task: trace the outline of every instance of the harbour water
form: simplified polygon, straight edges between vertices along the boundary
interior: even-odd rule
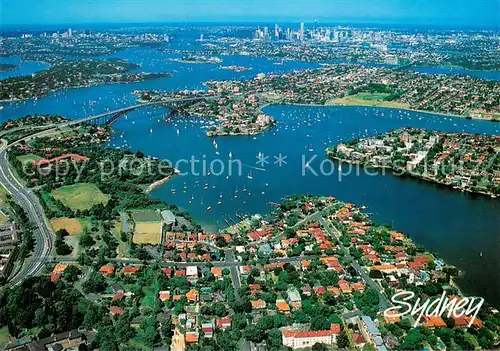
[[[499,134],[500,127],[498,123],[462,119],[400,110],[358,107],[327,107],[271,106],[264,110],[278,120],[277,126],[258,136],[207,138],[205,132],[206,120],[181,117],[166,122],[162,119],[169,111],[161,107],[151,107],[133,111],[114,125],[115,133],[109,146],[143,150],[145,154],[172,161],[187,160],[178,164],[178,169],[189,174],[176,177],[152,192],[151,196],[175,204],[188,211],[210,231],[222,228],[242,214],[264,213],[270,210],[268,202],[279,202],[282,197],[296,193],[308,193],[332,195],[342,200],[366,206],[376,221],[388,224],[409,235],[418,243],[431,249],[467,273],[458,283],[465,293],[484,297],[490,302],[500,306],[500,280],[498,276],[500,241],[500,201],[494,199],[459,192],[423,181],[386,174],[369,175],[362,170],[349,172],[348,165],[343,165],[340,178],[338,166],[325,163],[323,169],[329,175],[320,175],[320,163],[326,159],[325,147],[357,137],[369,136],[403,126],[419,127],[447,131],[464,131],[474,133]],[[113,55],[143,64],[142,71],[167,71],[175,73],[173,77],[138,83],[119,85],[110,85],[64,90],[36,100],[1,104],[5,108],[0,111],[0,121],[35,113],[55,113],[72,118],[87,116],[133,104],[136,98],[131,93],[138,89],[159,89],[169,91],[184,89],[203,88],[202,82],[211,79],[244,79],[254,77],[257,73],[284,72],[296,69],[317,67],[317,64],[288,62],[276,66],[272,60],[240,56],[224,57],[224,65],[250,66],[254,70],[240,73],[219,69],[218,65],[189,65],[167,61],[173,55],[150,50],[132,49]],[[200,162],[194,169],[194,175],[188,162],[192,157]],[[280,154],[283,162],[280,166],[276,161]],[[217,175],[223,163],[226,171]],[[268,162],[258,163],[257,155]],[[304,170],[304,164],[309,161],[310,168]],[[203,160],[208,169],[203,173]]]

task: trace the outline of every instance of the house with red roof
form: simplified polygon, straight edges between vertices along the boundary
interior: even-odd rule
[[[124,275],[134,275],[139,272],[140,268],[139,267],[131,266],[127,266],[123,268],[121,273]]]
[[[232,321],[230,316],[222,318],[216,320],[216,328],[224,330],[231,327],[231,323]]]
[[[104,265],[106,266],[102,266],[99,270],[102,274],[107,275],[112,275],[114,273],[115,269],[115,267],[110,265]]]
[[[123,308],[116,306],[111,306],[109,310],[110,310],[110,312],[113,316],[116,315],[123,315],[125,311],[124,312]]]

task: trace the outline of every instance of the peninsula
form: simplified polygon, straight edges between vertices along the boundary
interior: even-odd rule
[[[380,167],[391,168],[395,173],[405,174],[448,186],[458,190],[484,194],[493,197],[500,196],[500,137],[461,133],[450,133],[412,128],[400,128],[377,136],[352,140],[327,149],[328,156],[337,160],[363,165],[369,167]]]
[[[50,69],[27,76],[13,77],[3,80],[0,86],[0,101],[10,101],[23,100],[41,97],[52,91],[67,88],[73,88],[104,84],[125,83],[136,82],[145,80],[171,76],[171,73],[133,73],[132,71],[137,69],[141,66],[119,59],[96,60],[88,59],[73,61],[65,61],[53,65]]]
[[[207,91],[184,91],[176,93],[166,93],[158,91],[136,91],[136,95],[143,101],[160,101],[165,98],[194,96],[207,94],[221,96],[215,100],[191,105],[179,111],[189,115],[214,118],[220,123],[209,130],[208,135],[231,135],[260,133],[274,123],[271,117],[262,112],[262,108],[270,104],[341,105],[367,105],[383,107],[400,108],[459,116],[469,118],[498,120],[500,113],[499,99],[500,93],[500,83],[460,75],[429,75],[394,69],[346,64],[325,66],[321,69],[296,71],[284,74],[259,74],[251,80],[237,81],[209,81],[205,83]]]

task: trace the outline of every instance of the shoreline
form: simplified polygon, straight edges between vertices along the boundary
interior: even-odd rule
[[[467,116],[441,112],[432,111],[420,110],[409,107],[397,107],[385,105],[367,105],[352,103],[354,104],[340,102],[336,102],[332,101],[331,103],[327,103],[324,105],[318,105],[321,106],[334,106],[349,107],[347,106],[360,107],[382,108],[389,109],[396,109],[414,112],[419,113],[433,114],[445,117],[451,117],[467,119],[474,120],[481,120],[486,121],[499,122],[500,119],[496,119],[492,117],[484,118],[480,118]]]
[[[417,179],[423,180],[427,182],[443,186],[450,188],[455,191],[466,192],[470,194],[487,196],[492,199],[496,198],[493,193],[488,193],[466,189],[459,189],[452,185],[447,183],[438,181],[433,178],[423,175],[405,171],[398,176],[408,176]],[[331,155],[327,148],[326,152],[327,156],[331,159],[340,162],[344,162],[351,165],[358,165],[364,168],[376,169],[391,170],[393,173],[399,171],[392,168],[394,167],[375,164],[368,164],[361,162],[345,159],[344,159]]]
[[[164,78],[172,77],[174,74],[166,72],[164,76],[162,72],[162,76],[154,78],[147,78],[134,81],[114,82],[108,82],[92,84],[85,85],[81,85],[70,87],[65,87],[56,89],[52,89],[48,91],[44,94],[21,99],[20,98],[6,99],[0,99],[0,103],[8,103],[25,102],[31,100],[39,99],[44,98],[48,96],[53,93],[60,91],[74,89],[80,89],[100,86],[111,85],[125,84],[138,83],[143,82],[148,80]]]
[[[269,103],[262,105],[261,110],[267,107],[272,106],[290,106],[313,107],[364,107],[377,108],[392,109],[409,111],[419,113],[432,114],[441,116],[446,117],[451,117],[467,119],[469,116],[458,115],[441,112],[428,111],[422,110],[413,109],[409,107],[401,107],[369,105],[356,104],[340,103],[336,103],[331,100],[332,102],[327,101],[325,104],[318,104],[296,103]],[[469,120],[475,120],[496,122],[500,122],[500,116],[499,119],[489,118],[484,118],[470,117]]]
[[[175,175],[180,173],[180,171],[176,169],[174,169],[174,173],[150,184],[148,186],[145,191],[146,194],[150,194],[153,190],[163,185],[169,181]]]

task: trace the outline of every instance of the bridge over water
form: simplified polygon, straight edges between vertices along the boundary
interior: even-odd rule
[[[203,97],[183,98],[176,98],[158,101],[142,103],[103,113],[64,123],[65,126],[79,125],[79,124],[91,122],[96,122],[99,124],[110,124],[114,122],[127,113],[134,110],[144,107],[158,105],[162,105],[167,107],[171,109],[174,114],[179,107],[175,104],[182,103],[193,103],[204,100],[216,98],[218,96],[201,96]]]
[[[53,124],[37,126],[32,126],[28,125],[0,131],[0,137],[7,134],[25,130],[34,130],[32,131],[61,127],[74,126],[86,123],[107,124],[111,124],[129,112],[141,108],[149,106],[162,105],[171,109],[172,110],[171,115],[176,114],[180,106],[178,105],[183,105],[200,101],[214,99],[219,97],[214,95],[215,96],[203,96],[188,98],[174,98],[157,101],[141,103],[111,111],[107,111],[99,114],[69,121]]]

